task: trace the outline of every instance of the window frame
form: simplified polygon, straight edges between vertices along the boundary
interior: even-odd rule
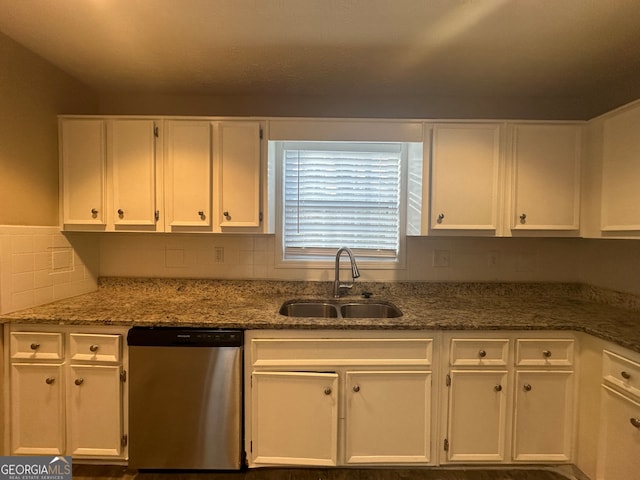
[[[277,140],[268,142],[275,148],[268,150],[274,152],[275,160],[275,200],[276,205],[275,226],[275,247],[276,251],[275,268],[300,268],[325,269],[333,267],[335,263],[335,253],[328,256],[314,256],[295,258],[285,258],[284,237],[284,153],[285,145],[299,144],[313,148],[313,146],[331,145],[335,147],[341,144],[345,145],[366,144],[397,144],[401,146],[399,189],[399,211],[398,248],[397,255],[393,258],[382,258],[376,259],[375,256],[358,255],[358,250],[353,250],[360,269],[404,269],[406,257],[406,229],[408,150],[408,142],[380,141],[323,141],[313,140],[309,141],[299,140],[288,141]],[[342,245],[347,247],[351,245]]]

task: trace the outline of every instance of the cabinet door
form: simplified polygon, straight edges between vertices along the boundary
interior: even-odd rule
[[[599,449],[596,480],[625,480],[637,478],[640,467],[640,422],[640,404],[621,394],[607,387],[603,386],[601,413]]]
[[[71,365],[68,383],[68,407],[69,429],[68,435],[69,453],[74,456],[85,456],[116,457],[122,454],[122,437],[123,429],[122,410],[123,400],[119,366]]]
[[[11,453],[22,455],[64,455],[65,441],[64,387],[63,368],[61,364],[12,364],[11,369]]]
[[[260,123],[253,121],[230,121],[217,123],[217,155],[218,161],[220,218],[219,223],[221,227],[258,227],[260,223],[260,186],[261,142]]]
[[[252,456],[254,464],[322,465],[329,466],[336,465],[337,460],[338,386],[338,375],[333,373],[277,372],[254,372],[252,376],[252,389],[251,393],[252,409]]]
[[[177,231],[182,227],[211,227],[212,190],[211,185],[212,178],[211,123],[204,121],[170,120],[165,123],[166,127],[165,134],[166,162],[165,196],[168,227]]]
[[[640,154],[640,106],[634,107],[620,112],[605,120],[604,127],[603,163],[602,172],[602,196],[601,227],[603,231],[640,231],[640,225],[640,169],[638,165]]]
[[[106,223],[105,207],[106,203],[106,168],[105,145],[105,130],[104,121],[97,119],[65,119],[60,121],[61,169],[61,177],[62,221],[64,226],[83,225],[90,225],[96,228],[104,227]]]
[[[347,372],[346,377],[346,463],[428,463],[430,455],[431,373],[426,371],[396,371],[390,372],[369,371],[365,372]]]
[[[578,230],[579,224],[581,127],[576,125],[552,125],[515,125],[513,135],[513,204],[511,218],[511,228],[518,230],[534,229],[543,230]]]
[[[113,196],[113,223],[115,227],[139,227],[146,230],[155,229],[156,221],[156,126],[153,120],[130,119],[132,120],[113,120],[109,125],[108,137],[109,141],[109,156],[112,168]]]
[[[573,414],[574,410],[573,393],[573,373],[569,371],[522,371],[516,373],[514,433],[514,461],[570,461],[573,431]]]
[[[447,457],[449,461],[495,462],[504,460],[506,420],[507,416],[507,371],[453,370],[450,374],[448,422],[447,437],[448,450]]]
[[[462,230],[493,230],[497,229],[500,152],[500,126],[495,124],[436,125],[433,130],[432,165],[432,193],[431,226],[433,230],[449,229]]]

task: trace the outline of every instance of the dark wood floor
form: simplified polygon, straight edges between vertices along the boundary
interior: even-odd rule
[[[523,469],[489,469],[469,468],[444,469],[438,468],[408,469],[388,469],[382,468],[362,469],[326,468],[309,469],[287,468],[269,468],[251,469],[241,472],[183,472],[131,471],[123,467],[102,467],[83,465],[73,465],[73,480],[557,480],[581,480],[572,474],[564,475],[552,470],[527,468]]]

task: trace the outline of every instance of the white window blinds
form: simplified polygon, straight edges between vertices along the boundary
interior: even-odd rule
[[[399,143],[284,142],[282,150],[283,198],[284,203],[282,224],[284,259],[292,259],[313,256],[330,257],[341,246],[350,247],[359,258],[366,257],[377,259],[397,259],[399,249],[401,172],[403,146]]]

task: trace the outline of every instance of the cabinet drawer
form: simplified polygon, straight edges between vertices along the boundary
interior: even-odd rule
[[[606,350],[603,353],[603,380],[620,388],[640,398],[640,364],[611,352]]]
[[[518,339],[516,345],[516,366],[569,366],[573,365],[574,344],[574,339]]]
[[[61,333],[25,332],[11,332],[10,337],[10,350],[12,359],[45,360],[58,360],[63,358],[63,337]]]
[[[70,334],[70,357],[72,361],[110,362],[118,362],[121,358],[121,335],[89,334]]]
[[[508,362],[509,339],[452,339],[451,344],[451,353],[450,364],[453,366],[506,366]]]
[[[433,340],[429,339],[253,339],[251,343],[251,357],[254,366],[337,365],[430,365],[432,361]]]

